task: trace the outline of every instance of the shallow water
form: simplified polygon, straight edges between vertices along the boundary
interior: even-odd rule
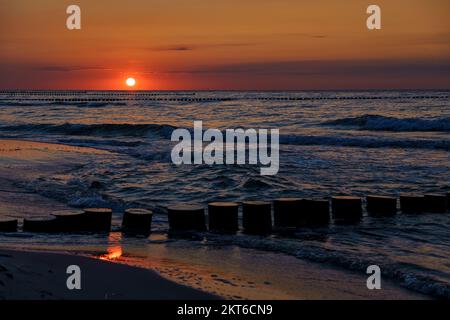
[[[126,100],[114,93],[108,93],[111,102],[63,102],[31,101],[26,99],[44,97],[25,94],[19,97],[2,94],[0,102],[0,138],[18,138],[98,148],[115,152],[107,155],[98,155],[88,164],[75,166],[52,175],[44,174],[21,185],[27,189],[76,207],[91,206],[111,206],[119,212],[126,206],[138,205],[152,208],[161,215],[155,215],[154,232],[148,243],[171,241],[166,235],[167,221],[162,209],[166,205],[181,202],[207,202],[218,199],[239,200],[255,198],[273,199],[280,196],[327,197],[333,194],[398,194],[402,192],[446,192],[450,190],[450,106],[447,92],[275,92],[218,92],[178,93],[162,92],[158,98],[226,98],[212,102],[143,100],[136,97]],[[206,235],[206,239],[183,242],[188,248],[200,245],[228,245],[274,252],[361,271],[370,264],[379,264],[384,273],[406,287],[437,296],[450,297],[450,218],[448,214],[425,214],[421,215],[400,215],[390,218],[373,218],[365,215],[360,224],[351,226],[330,225],[326,228],[300,230],[289,236],[274,235],[269,237]],[[259,166],[174,166],[170,160],[170,135],[174,128],[192,128],[194,120],[202,120],[204,128],[276,128],[280,130],[280,173],[275,176],[259,176]],[[46,245],[62,241],[56,236],[8,237],[1,239],[8,243],[41,243]],[[100,95],[95,92],[66,93],[66,98],[95,100]],[[309,98],[344,97],[384,97],[370,100],[318,100]],[[306,100],[264,101],[258,97],[299,97]],[[100,181],[103,187],[97,190],[89,188],[91,181]],[[91,245],[99,240],[89,236],[80,245]],[[442,96],[434,99],[409,99],[410,96]],[[120,225],[120,213],[115,213],[115,226]]]

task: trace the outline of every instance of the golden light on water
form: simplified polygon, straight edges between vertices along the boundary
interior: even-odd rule
[[[121,246],[116,246],[108,248],[108,253],[104,254],[99,257],[102,260],[113,260],[121,257],[122,255],[122,250]]]
[[[103,254],[99,256],[99,259],[104,260],[113,260],[121,257],[123,253],[122,247],[120,244],[122,238],[121,234],[111,233],[108,238],[109,242],[108,248],[107,249],[107,253]]]

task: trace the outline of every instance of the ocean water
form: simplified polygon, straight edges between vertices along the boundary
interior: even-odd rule
[[[450,105],[449,92],[381,92],[116,92],[68,92],[0,93],[0,138],[14,138],[90,147],[111,151],[109,155],[99,156],[87,165],[77,166],[58,174],[42,176],[22,184],[23,188],[76,207],[95,206],[111,206],[114,210],[114,225],[120,225],[121,212],[125,207],[140,206],[152,208],[157,214],[154,218],[154,232],[150,239],[137,239],[147,245],[173,240],[166,236],[168,226],[164,206],[177,203],[194,202],[205,204],[215,200],[273,199],[277,197],[326,197],[339,194],[365,195],[369,194],[396,195],[403,192],[442,193],[450,191]],[[325,228],[297,230],[294,234],[262,237],[239,234],[235,236],[201,234],[189,241],[179,241],[185,246],[233,246],[277,253],[356,270],[364,270],[370,264],[379,264],[384,274],[405,287],[435,296],[450,298],[450,214],[399,215],[388,218],[375,218],[365,215],[360,224],[344,226],[332,224]],[[192,165],[176,166],[171,163],[171,133],[176,128],[192,129],[194,120],[202,120],[204,128],[259,128],[280,130],[280,172],[275,176],[260,176],[259,166],[239,165]],[[23,237],[0,235],[4,243],[34,243],[68,245],[75,241],[81,246],[101,241],[95,237],[73,238],[39,235]],[[102,187],[98,189],[89,188],[94,180],[100,182]]]

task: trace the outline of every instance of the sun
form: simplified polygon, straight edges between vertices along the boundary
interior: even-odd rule
[[[131,77],[127,79],[126,80],[125,82],[127,86],[131,87],[135,86],[136,82],[137,81],[133,78]]]

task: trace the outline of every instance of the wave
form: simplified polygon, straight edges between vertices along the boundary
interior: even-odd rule
[[[82,108],[85,107],[99,108],[111,106],[125,106],[128,104],[124,102],[97,102],[91,101],[93,102],[71,102],[73,103],[66,102],[60,103],[56,103],[54,104],[71,105]]]
[[[450,140],[437,140],[415,139],[403,139],[374,137],[372,138],[365,137],[361,138],[353,137],[329,136],[285,135],[280,136],[280,144],[295,145],[313,145],[336,146],[352,147],[371,148],[400,148],[423,149],[436,149],[450,151]]]
[[[57,142],[62,144],[66,144],[79,146],[94,147],[110,146],[115,147],[137,147],[145,143],[142,141],[126,141],[111,139],[86,139],[80,138],[82,139],[72,138],[64,138],[62,139],[58,139]]]
[[[52,134],[68,136],[120,137],[125,137],[144,138],[150,135],[156,135],[161,138],[166,139],[170,139],[173,130],[178,127],[166,124],[76,124],[66,123],[64,124],[30,124],[8,125],[0,126],[0,132],[8,132],[34,134]],[[436,149],[450,151],[450,139],[424,139],[385,137],[357,137],[334,135],[309,135],[287,134],[285,135],[280,135],[280,144],[285,145],[312,145],[335,146],[353,147],[370,148],[397,148],[420,149]],[[84,141],[84,144],[113,144],[111,145],[134,147],[140,145],[142,142],[130,141],[97,141]],[[77,142],[68,140],[64,142],[72,143]],[[192,132],[192,129],[186,129]]]
[[[73,106],[82,108],[87,107],[98,108],[112,106],[123,106],[127,105],[127,102],[119,101],[113,101],[115,102],[109,101],[39,101],[29,100],[31,101],[23,100],[19,101],[15,100],[13,101],[0,101],[0,106],[11,107],[19,106],[36,107],[45,106],[43,107],[50,106]]]
[[[435,217],[430,216],[428,220],[419,220],[413,229],[409,223],[416,223],[417,217],[409,217],[407,221],[403,220],[396,228],[389,225],[397,225],[397,221],[393,220],[385,225],[379,220],[365,227],[354,228],[350,226],[342,226],[329,229],[328,227],[312,229],[306,228],[285,234],[277,233],[269,237],[253,236],[240,233],[232,235],[209,233],[193,233],[191,238],[207,239],[207,241],[189,241],[189,246],[226,246],[233,245],[243,248],[288,255],[296,258],[340,267],[346,270],[352,270],[364,273],[368,265],[380,265],[384,275],[406,288],[439,298],[450,299],[450,284],[448,280],[448,270],[437,265],[435,269],[429,269],[426,264],[417,263],[414,257],[419,256],[413,249],[413,260],[406,260],[407,256],[397,259],[398,255],[404,254],[410,248],[404,246],[413,242],[441,246],[432,238],[423,236],[413,239],[406,236],[419,232],[430,236],[434,233],[441,241],[446,234],[445,228],[440,231],[436,231],[435,227],[444,225],[448,220],[442,220],[443,223],[431,223],[430,227],[426,229],[425,221],[435,221]],[[115,212],[122,212],[125,208],[139,204],[126,201],[121,197],[111,196],[90,187],[91,182],[76,177],[64,182],[48,177],[34,180],[23,185],[26,190],[31,190],[49,198],[55,199],[75,207],[88,207],[93,206],[112,207]],[[389,246],[379,252],[371,250],[372,245],[376,246],[385,237],[391,237],[395,235],[395,246],[400,251],[387,251]],[[166,212],[155,207],[151,209],[158,213],[157,218],[157,226],[153,231],[165,233],[168,227]],[[445,250],[446,242],[442,242],[442,259],[445,258]],[[149,205],[148,199],[141,202],[144,207]],[[432,245],[427,256],[435,252]],[[116,214],[117,224],[121,219]],[[354,247],[355,242],[360,244]]]
[[[377,115],[362,115],[364,116],[344,118],[326,122],[322,125],[332,126],[353,127],[361,130],[384,131],[404,132],[423,131],[435,131],[450,132],[450,117],[425,119],[415,118],[400,118]]]
[[[76,124],[67,123],[63,124],[29,124],[19,125],[1,126],[0,130],[5,131],[36,133],[44,133],[68,135],[79,136],[131,136],[136,137],[145,136],[149,134],[157,134],[165,138],[170,138],[172,132],[175,127],[169,125],[151,124]]]
[[[450,288],[449,284],[438,279],[419,266],[414,265],[408,266],[407,264],[389,259],[384,256],[374,256],[360,252],[356,252],[352,253],[345,250],[331,250],[326,247],[314,242],[306,241],[300,241],[294,238],[266,238],[247,236],[229,236],[208,234],[208,241],[210,244],[231,245],[235,245],[246,248],[278,253],[282,253],[293,256],[300,259],[304,259],[319,263],[324,263],[339,266],[349,270],[355,270],[365,272],[368,265],[379,265],[382,269],[384,275],[397,282],[402,286],[415,291],[441,298],[450,299]],[[324,236],[319,234],[318,237]]]

